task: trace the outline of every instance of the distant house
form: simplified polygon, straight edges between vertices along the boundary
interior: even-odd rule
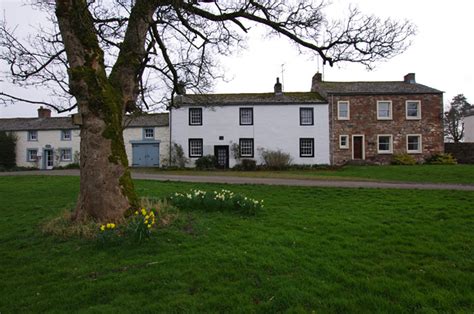
[[[50,169],[57,167],[79,162],[80,140],[80,131],[78,126],[73,124],[71,117],[51,117],[50,109],[39,108],[37,118],[22,118],[0,119],[0,131],[6,131],[14,133],[17,138],[16,155],[18,166],[29,167],[35,167],[41,169]],[[161,114],[151,114],[135,117],[127,117],[125,121],[124,138],[128,159],[131,166],[155,167],[160,166],[162,162],[169,154],[169,136],[168,113]]]
[[[282,93],[281,83],[277,82],[272,93],[217,94],[203,95],[186,95],[178,96],[177,101],[179,108],[170,110],[171,141],[181,146],[190,161],[189,167],[193,165],[195,160],[206,155],[214,155],[217,159],[218,166],[222,168],[232,167],[238,163],[238,159],[255,159],[258,164],[262,162],[261,154],[263,150],[280,150],[291,155],[292,162],[296,164],[329,164],[329,118],[327,101],[315,92]]]
[[[471,107],[471,111],[470,109],[465,115],[463,119],[464,125],[464,142],[467,142],[474,143],[474,107]]]
[[[395,154],[408,153],[420,161],[431,154],[443,152],[443,93],[439,90],[416,83],[414,73],[407,74],[402,81],[368,82],[328,82],[322,80],[321,74],[317,73],[313,78],[311,91],[320,93],[329,103],[330,119],[330,138],[331,164],[342,164],[356,160],[378,163],[389,163]]]

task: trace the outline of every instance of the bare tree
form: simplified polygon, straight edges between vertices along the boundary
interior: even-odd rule
[[[212,87],[212,82],[220,77],[217,56],[231,54],[245,38],[251,27],[258,25],[266,27],[270,35],[286,37],[302,51],[313,53],[330,65],[343,61],[361,63],[370,69],[376,61],[393,57],[406,49],[415,30],[413,25],[407,21],[401,22],[361,14],[357,9],[351,8],[346,19],[330,20],[325,15],[326,3],[311,1],[262,0],[238,1],[148,0],[38,0],[32,4],[39,9],[51,13],[49,27],[41,26],[35,35],[28,40],[19,39],[4,21],[0,27],[0,58],[9,65],[8,76],[12,82],[25,86],[41,86],[50,90],[55,102],[37,101],[62,111],[77,107],[82,120],[81,131],[81,174],[80,193],[74,217],[80,220],[89,215],[101,221],[121,219],[128,210],[137,206],[137,198],[130,175],[122,132],[125,113],[145,111],[152,104],[165,102],[172,106],[174,97],[183,87],[196,93],[208,92]],[[32,101],[1,91],[0,98],[3,102]]]
[[[445,136],[448,141],[452,141],[456,143],[460,142],[464,136],[464,129],[463,116],[471,107],[470,103],[469,103],[466,98],[463,94],[459,94],[454,97],[450,103],[450,107],[444,114],[444,130]]]

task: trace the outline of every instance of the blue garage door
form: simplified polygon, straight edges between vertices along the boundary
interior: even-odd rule
[[[159,166],[159,143],[132,143],[133,159],[132,166],[141,167],[155,167]]]

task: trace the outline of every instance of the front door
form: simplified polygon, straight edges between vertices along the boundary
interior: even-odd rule
[[[44,163],[44,169],[49,170],[53,169],[54,165],[54,154],[52,149],[45,149],[43,153]]]
[[[353,136],[353,159],[364,159],[364,149],[363,144],[364,146],[363,139],[364,137],[362,136]]]
[[[216,159],[216,167],[218,168],[222,168],[224,169],[229,167],[229,146],[214,146],[214,151]]]

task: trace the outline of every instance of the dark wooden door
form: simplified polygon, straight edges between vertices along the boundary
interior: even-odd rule
[[[353,158],[356,159],[363,159],[363,137],[361,136],[354,136],[353,139]]]
[[[229,167],[229,146],[214,146],[214,151],[216,159],[216,167],[219,168],[224,168],[224,169]]]

